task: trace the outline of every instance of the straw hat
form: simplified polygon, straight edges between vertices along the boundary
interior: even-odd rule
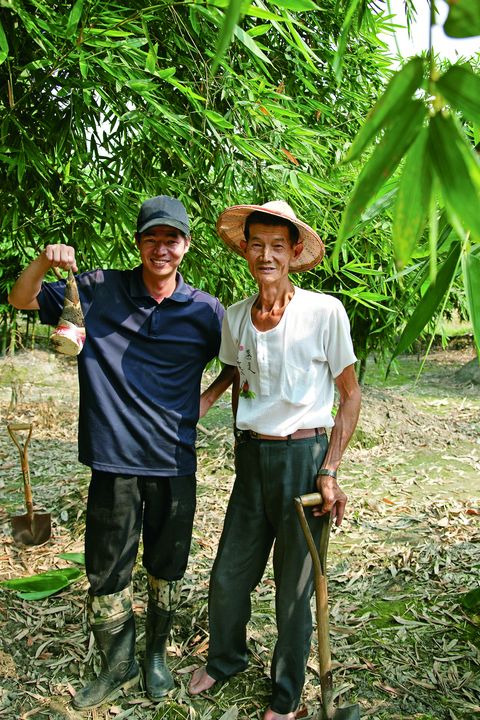
[[[278,200],[268,202],[262,205],[239,205],[228,208],[219,216],[216,226],[218,232],[223,241],[233,250],[244,257],[240,242],[245,241],[244,228],[247,217],[252,213],[257,211],[288,220],[298,228],[299,232],[298,242],[303,243],[303,249],[300,255],[291,262],[290,271],[299,272],[311,269],[321,261],[324,255],[324,246],[322,240],[312,228],[297,218],[293,210],[285,201]]]

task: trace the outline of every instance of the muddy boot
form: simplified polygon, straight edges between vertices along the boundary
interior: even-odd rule
[[[94,635],[101,659],[101,670],[99,676],[92,682],[76,693],[72,703],[73,707],[80,710],[94,708],[112,698],[120,689],[132,687],[139,682],[139,668],[135,658],[135,621],[131,605],[130,588],[126,589],[111,595],[93,597],[89,596],[88,603],[88,611],[89,623]]]
[[[163,698],[174,685],[174,680],[167,666],[166,655],[166,646],[174,615],[178,603],[180,592],[180,582],[157,579],[148,575],[148,603],[146,623],[146,646],[144,667],[147,694],[150,699],[155,701]]]

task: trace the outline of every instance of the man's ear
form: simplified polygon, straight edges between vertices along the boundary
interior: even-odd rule
[[[188,252],[190,247],[191,238],[190,234],[189,236],[185,236],[185,252]]]
[[[139,233],[136,232],[134,235],[134,239],[137,246],[141,245],[140,244],[140,241],[141,237]]]
[[[294,259],[297,259],[300,255],[303,250],[303,243],[296,243],[294,247]]]
[[[245,240],[240,240],[240,247],[243,253],[245,253],[247,248],[247,241]]]

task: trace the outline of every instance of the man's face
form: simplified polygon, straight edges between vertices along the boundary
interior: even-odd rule
[[[249,240],[240,243],[252,275],[258,284],[275,283],[288,276],[290,262],[294,260],[302,252],[303,246],[300,242],[292,246],[289,228],[282,225],[274,226],[252,223],[249,229]]]
[[[156,225],[143,232],[137,240],[144,272],[144,276],[152,281],[167,279],[176,273],[177,269],[189,247],[190,239],[185,237],[178,229],[165,225]]]

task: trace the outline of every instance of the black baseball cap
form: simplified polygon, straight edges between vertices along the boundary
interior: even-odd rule
[[[167,225],[178,229],[186,236],[190,235],[189,219],[185,208],[181,201],[175,198],[164,195],[160,195],[145,201],[142,203],[137,219],[137,233],[140,234],[149,228],[158,225]]]

